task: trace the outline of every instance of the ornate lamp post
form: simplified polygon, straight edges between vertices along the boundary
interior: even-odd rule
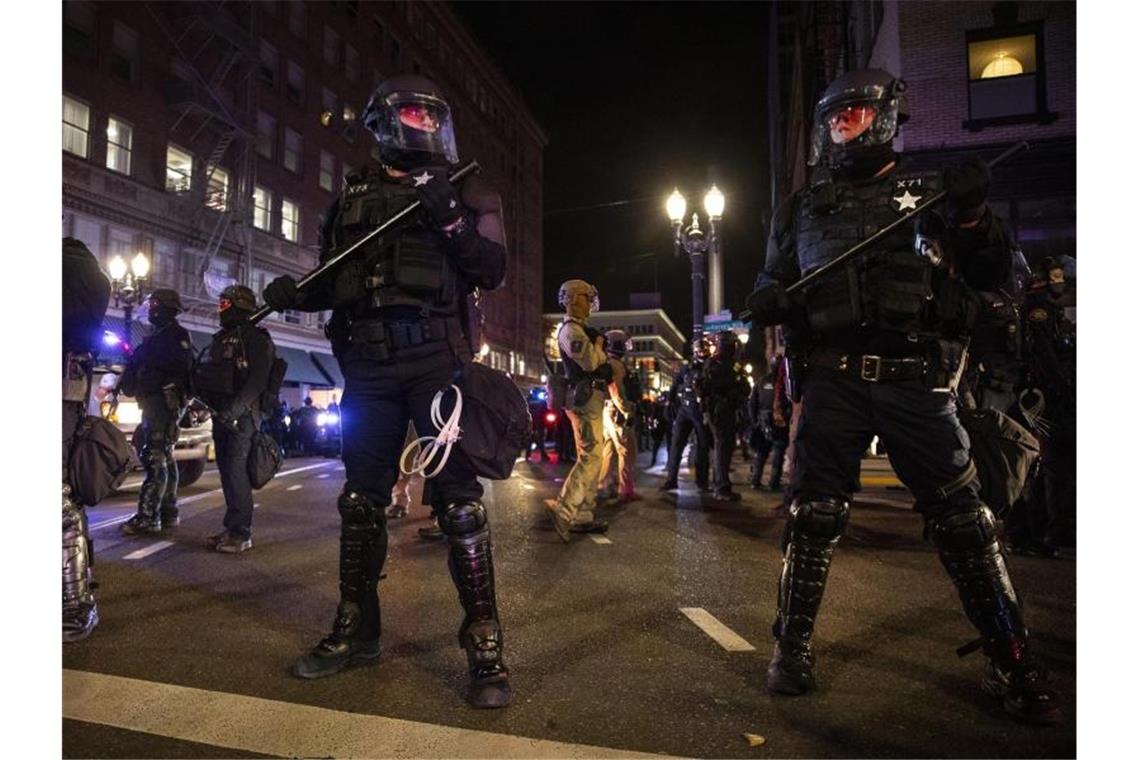
[[[723,271],[720,252],[718,223],[724,214],[725,198],[715,185],[704,196],[704,207],[708,217],[710,234],[707,239],[700,227],[697,212],[693,213],[691,223],[687,229],[682,229],[687,203],[680,191],[675,189],[666,202],[666,211],[674,227],[674,242],[677,256],[683,251],[690,256],[692,266],[693,318],[693,341],[699,340],[703,333],[703,323],[705,315],[705,272],[704,257],[706,253],[710,255],[710,311],[715,313],[721,310],[723,297]]]
[[[128,346],[133,346],[131,333],[133,308],[143,301],[151,262],[140,251],[131,261],[129,267],[121,255],[117,255],[110,261],[108,266],[112,281],[112,291],[115,307],[123,309],[126,335],[125,340]]]

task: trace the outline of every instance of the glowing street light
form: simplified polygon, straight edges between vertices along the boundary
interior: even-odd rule
[[[722,192],[714,184],[704,197],[704,208],[710,220],[715,221],[721,219],[725,206],[725,198]]]
[[[687,206],[686,200],[676,187],[666,202],[666,208],[667,214],[670,219],[675,225],[679,225],[683,220]]]
[[[705,269],[703,257],[707,252],[709,259],[709,273],[708,304],[710,313],[720,313],[723,303],[723,269],[718,222],[722,219],[726,202],[724,194],[714,185],[704,194],[703,205],[709,224],[709,234],[707,238],[700,227],[698,214],[694,211],[691,223],[687,229],[683,229],[685,215],[688,207],[686,199],[676,187],[665,202],[666,212],[674,228],[675,251],[678,255],[683,251],[690,256],[692,264],[694,338],[699,339],[702,334],[705,315]]]
[[[121,255],[115,255],[108,264],[108,269],[112,282],[112,292],[115,308],[123,308],[126,336],[124,343],[129,347],[131,343],[131,319],[134,306],[143,301],[147,275],[150,270],[150,261],[140,250],[132,259],[129,265]]]

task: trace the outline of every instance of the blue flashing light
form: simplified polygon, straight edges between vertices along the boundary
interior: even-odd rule
[[[114,346],[122,344],[122,339],[115,333],[109,330],[104,331],[103,341],[106,346]]]

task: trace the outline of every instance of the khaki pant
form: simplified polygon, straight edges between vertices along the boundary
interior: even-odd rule
[[[634,495],[634,468],[637,451],[636,433],[632,422],[628,421],[624,426],[617,426],[607,422],[605,428],[598,487],[600,491],[604,491],[614,468],[614,459],[616,454],[618,492],[618,496],[629,497]]]
[[[594,520],[593,511],[596,505],[597,488],[601,462],[603,435],[603,393],[595,388],[584,407],[570,407],[566,410],[573,429],[578,459],[568,474],[558,500],[557,511],[573,523],[588,523]]]

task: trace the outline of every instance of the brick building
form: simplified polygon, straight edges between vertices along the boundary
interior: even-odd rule
[[[379,156],[374,140],[358,120],[378,81],[396,73],[421,73],[438,82],[454,109],[460,160],[479,159],[484,177],[502,193],[508,242],[507,279],[502,289],[483,295],[484,338],[490,349],[516,355],[520,373],[541,365],[541,306],[528,296],[542,286],[542,152],[547,140],[521,99],[445,4],[432,2],[91,2],[68,0],[63,13],[63,234],[81,238],[105,264],[117,254],[128,260],[141,250],[152,260],[151,287],[174,287],[191,309],[184,320],[197,340],[216,329],[215,294],[230,281],[248,284],[257,292],[281,272],[300,276],[316,266],[319,222],[349,173]],[[293,395],[342,384],[322,331],[327,314],[273,314],[265,323],[290,355]]]

